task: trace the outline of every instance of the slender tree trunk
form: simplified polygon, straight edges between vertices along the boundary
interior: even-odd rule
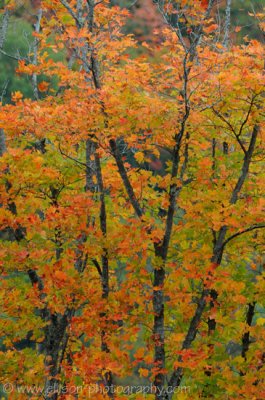
[[[100,226],[102,234],[106,239],[107,233],[107,218],[105,200],[104,187],[102,175],[100,159],[98,154],[99,153],[95,152],[95,160],[96,174],[99,193],[100,199]],[[108,250],[105,248],[103,248],[103,254],[101,258],[102,271],[101,275],[102,291],[102,298],[106,300],[108,299],[110,290],[109,285],[109,267]],[[110,398],[114,398],[113,385],[113,376],[111,371],[109,371],[104,374],[104,383],[108,390],[108,394]],[[103,352],[108,353],[110,352],[106,339],[106,333],[104,327],[101,331],[101,348]],[[100,314],[104,324],[108,325],[108,317],[106,312]]]
[[[226,0],[225,18],[224,33],[223,43],[226,48],[230,47],[229,46],[230,33],[231,19],[231,8],[232,0]]]
[[[4,130],[2,129],[0,129],[0,157],[2,157],[7,150],[6,148],[6,144]]]
[[[33,92],[35,100],[39,100],[38,81],[37,74],[33,72],[32,77],[32,82]],[[38,43],[39,39],[36,37],[34,38],[33,47],[33,65],[37,65],[38,61]],[[37,19],[36,23],[34,25],[34,29],[37,34],[40,32],[41,26],[42,11],[43,10],[39,9],[36,17]]]
[[[248,330],[246,330],[242,337],[242,349],[241,354],[242,356],[246,361],[247,357],[247,353],[249,349],[250,343],[250,331]],[[248,304],[248,308],[246,318],[246,323],[248,327],[251,327],[255,312],[256,301]]]

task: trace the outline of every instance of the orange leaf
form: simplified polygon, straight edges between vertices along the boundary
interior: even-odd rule
[[[135,358],[139,358],[137,359],[142,358],[144,357],[145,350],[144,348],[140,348],[135,352],[134,357]]]
[[[19,91],[14,91],[16,92],[12,93],[12,101],[15,102],[16,102],[22,99],[23,98],[23,94]]]
[[[213,24],[208,27],[205,27],[204,30],[206,33],[210,33],[214,31],[218,28],[218,25],[217,24]]]
[[[44,92],[48,90],[49,84],[48,82],[43,81],[39,83],[38,86],[39,91]]]
[[[67,279],[67,274],[66,276],[65,272],[58,270],[56,270],[54,274],[55,278],[62,281],[66,281]]]

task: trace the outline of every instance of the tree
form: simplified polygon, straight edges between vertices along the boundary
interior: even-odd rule
[[[45,399],[88,398],[96,383],[98,390],[92,398],[120,398],[114,386],[135,374],[139,383],[152,384],[153,392],[150,396],[160,400],[177,398],[180,385],[188,385],[198,398],[227,396],[235,398],[263,398],[264,354],[264,318],[258,314],[263,312],[264,276],[262,269],[262,246],[264,242],[263,158],[264,116],[264,47],[259,41],[247,41],[241,46],[229,45],[227,26],[224,35],[214,18],[215,1],[176,1],[174,6],[156,3],[167,24],[160,33],[162,42],[154,60],[144,56],[132,58],[129,51],[137,45],[131,36],[121,32],[129,13],[105,1],[42,1],[36,12],[33,57],[19,61],[18,73],[31,77],[35,99],[26,98],[19,90],[13,93],[12,102],[1,108],[1,254],[3,279],[1,285],[2,354],[4,359],[0,374],[4,383],[12,382],[14,399],[38,395],[31,387],[40,388]],[[69,55],[68,61],[56,61],[50,54],[62,50]],[[161,153],[167,149],[166,171],[159,173]],[[142,398],[144,394],[125,394],[123,398]],[[15,11],[10,4],[3,17]],[[56,77],[58,89],[50,84]],[[30,385],[24,394],[18,389]],[[158,168],[149,168],[154,159]],[[70,390],[82,386],[81,393]],[[136,163],[130,162],[132,153]]]

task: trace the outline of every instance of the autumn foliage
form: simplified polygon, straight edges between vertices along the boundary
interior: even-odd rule
[[[145,398],[164,400],[209,398],[230,399],[263,399],[265,395],[264,308],[265,281],[264,264],[264,44],[247,40],[239,46],[223,43],[223,32],[215,16],[214,1],[195,1],[155,2],[167,23],[154,32],[160,37],[153,46],[145,43],[146,55],[135,56],[138,45],[133,36],[122,33],[129,12],[105,1],[45,0],[37,5],[32,48],[28,57],[18,59],[17,74],[30,77],[35,98],[27,98],[19,91],[13,92],[12,103],[0,106],[1,145],[0,160],[1,199],[0,218],[1,321],[0,370],[1,383],[14,385],[9,399],[39,398],[40,394],[21,393],[16,389],[24,385],[42,387],[44,399],[88,399],[94,384],[109,390],[91,394],[92,399],[115,398],[144,399],[143,393],[117,394],[114,385],[152,385],[154,391]],[[14,1],[4,9],[2,18],[5,22],[17,9]],[[66,389],[83,386],[78,395]],[[53,55],[63,53],[63,59],[57,62]],[[182,385],[188,387],[188,391],[177,391]]]

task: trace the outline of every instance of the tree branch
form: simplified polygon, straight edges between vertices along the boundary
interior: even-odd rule
[[[246,361],[246,355],[248,351],[250,343],[250,333],[248,329],[243,335],[242,338],[242,348],[241,355]],[[248,309],[246,317],[246,324],[249,326],[247,327],[251,327],[253,318],[254,317],[256,302],[254,302],[248,304]]]
[[[82,26],[80,19],[79,19],[75,13],[66,0],[60,0],[60,2],[66,9],[75,21],[78,27],[81,28]]]
[[[110,143],[110,147],[113,155],[116,161],[117,166],[121,177],[128,195],[130,201],[135,211],[136,215],[140,218],[144,215],[144,213],[138,202],[134,193],[134,191],[130,182],[120,153],[115,140],[111,139],[109,143]]]
[[[244,234],[248,232],[250,232],[254,230],[265,228],[265,224],[263,225],[257,225],[247,228],[232,235],[224,241],[223,246],[222,245],[223,249],[226,245],[228,243],[235,238]]]
[[[228,120],[220,113],[213,107],[212,108],[212,109],[217,116],[226,124],[234,135],[237,141],[245,155],[247,152],[247,151],[242,142],[240,138],[240,135],[242,131],[243,127],[241,126],[239,135],[237,134],[234,128]]]
[[[237,201],[239,193],[244,183],[248,173],[251,160],[254,151],[257,138],[259,131],[259,126],[255,125],[252,133],[250,142],[249,147],[245,154],[244,160],[241,172],[241,174],[233,191],[230,201],[231,204],[235,204]]]
[[[62,155],[67,158],[80,165],[86,168],[89,168],[86,163],[84,163],[66,154],[61,148],[61,146],[59,142],[58,148],[61,154]]]
[[[102,273],[101,268],[97,260],[96,259],[92,259],[92,261],[96,268],[100,276],[101,277],[102,277]]]
[[[208,294],[209,296],[209,291],[204,290],[199,300],[198,301],[196,310],[194,315],[192,319],[187,333],[182,345],[182,350],[189,349],[197,334],[198,326],[201,320],[202,315],[206,305],[206,298]],[[168,383],[168,387],[172,389],[177,387],[180,385],[183,375],[183,368],[180,366],[174,370]],[[166,399],[171,400],[174,392],[174,391],[170,393],[168,393]],[[182,357],[180,356],[177,362],[182,362]]]

